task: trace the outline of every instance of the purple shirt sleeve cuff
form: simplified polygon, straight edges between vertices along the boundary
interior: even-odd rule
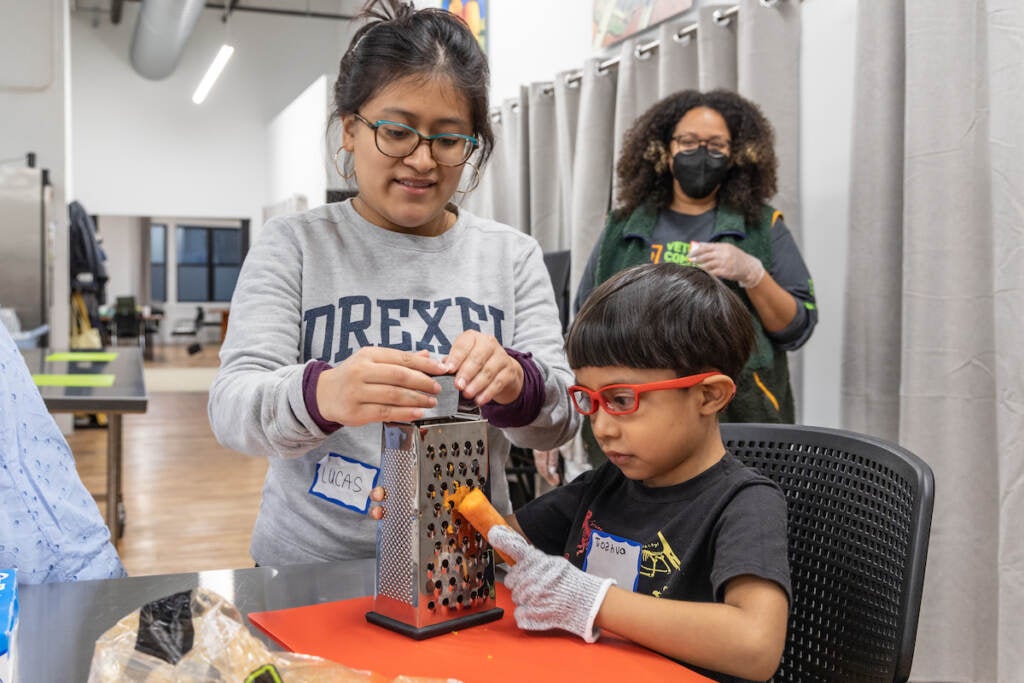
[[[327,434],[333,433],[343,426],[339,423],[325,419],[320,412],[316,400],[316,390],[319,376],[324,371],[331,368],[330,364],[321,360],[316,360],[307,364],[304,370],[302,384],[304,402],[308,412],[318,427]]]
[[[492,401],[481,407],[481,414],[493,426],[501,428],[521,427],[531,423],[539,414],[545,399],[544,379],[539,368],[533,360],[531,353],[522,353],[506,347],[506,353],[520,363],[524,372],[523,386],[519,397],[510,404],[505,405]]]

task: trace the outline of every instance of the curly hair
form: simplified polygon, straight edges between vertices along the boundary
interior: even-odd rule
[[[729,171],[718,192],[718,204],[730,206],[742,214],[749,223],[759,220],[762,205],[777,192],[777,159],[775,154],[773,128],[756,104],[731,91],[719,89],[703,93],[695,90],[684,90],[665,97],[639,117],[625,135],[620,158],[616,168],[619,184],[615,217],[621,220],[643,204],[651,204],[659,208],[667,207],[673,199],[673,179],[669,154],[669,143],[676,124],[690,109],[707,106],[722,115],[730,132],[732,153]]]

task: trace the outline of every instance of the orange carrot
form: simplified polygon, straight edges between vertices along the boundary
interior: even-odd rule
[[[495,525],[508,525],[507,521],[491,504],[483,493],[481,489],[474,488],[457,501],[455,509],[466,518],[479,533],[486,539],[490,528]],[[513,565],[514,561],[495,549],[508,565]]]

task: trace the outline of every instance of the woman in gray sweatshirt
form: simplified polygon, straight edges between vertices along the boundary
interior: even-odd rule
[[[451,203],[469,159],[476,154],[472,175],[485,163],[494,143],[488,113],[488,69],[485,55],[466,25],[444,10],[418,9],[398,0],[373,0],[363,12],[367,19],[342,59],[334,93],[333,122],[341,123],[344,141],[336,157],[359,185],[354,199],[269,221],[245,260],[232,301],[230,324],[220,355],[222,364],[210,391],[209,414],[215,435],[226,447],[271,459],[250,551],[257,564],[273,565],[374,556],[377,524],[368,514],[370,490],[380,464],[381,420],[415,420],[436,403],[437,375],[452,374],[464,397],[476,402],[488,422],[492,500],[506,513],[510,512],[504,469],[510,442],[529,448],[551,448],[568,441],[579,425],[566,390],[573,380],[562,349],[561,325],[541,251],[534,239],[510,227],[472,215]]]

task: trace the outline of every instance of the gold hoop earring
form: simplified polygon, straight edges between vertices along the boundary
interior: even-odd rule
[[[477,166],[467,160],[464,164],[473,169],[474,173],[472,183],[469,188],[462,190],[457,190],[465,196],[474,191],[479,186],[480,180],[480,172]]]
[[[346,181],[351,180],[355,175],[354,168],[351,173],[347,174],[342,171],[339,165],[339,155],[344,151],[344,147],[340,146],[334,154],[333,159],[334,167],[339,176]]]

